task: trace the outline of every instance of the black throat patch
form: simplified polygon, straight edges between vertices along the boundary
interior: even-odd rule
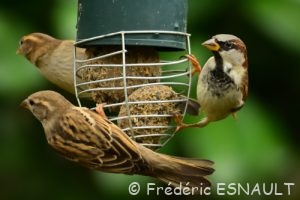
[[[224,72],[223,67],[223,60],[219,53],[218,52],[214,52],[214,57],[216,62],[216,66],[214,70],[211,71],[208,75],[207,79],[205,80],[209,86],[209,90],[213,96],[217,96],[219,97],[227,93],[225,92],[230,88],[235,87],[235,85],[232,79]]]

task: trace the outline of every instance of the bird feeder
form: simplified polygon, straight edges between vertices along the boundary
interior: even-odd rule
[[[185,115],[187,108],[191,82],[190,70],[186,70],[190,67],[186,59],[182,59],[178,55],[172,56],[174,52],[182,52],[181,55],[190,54],[190,48],[189,35],[186,31],[187,21],[187,0],[78,0],[78,6],[76,47],[85,48],[87,57],[83,58],[78,55],[75,48],[74,78],[75,90],[78,103],[82,107],[82,98],[88,96],[98,103],[105,103],[104,108],[109,120],[115,123],[134,140],[149,148],[156,149],[165,145],[174,134],[175,125],[172,121],[174,114],[180,114]],[[168,59],[161,59],[161,53],[169,52]]]

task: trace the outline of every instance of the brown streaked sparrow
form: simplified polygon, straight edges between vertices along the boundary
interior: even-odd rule
[[[206,187],[210,186],[210,182],[205,177],[211,174],[215,171],[212,167],[213,161],[171,156],[155,152],[137,143],[131,139],[117,126],[106,118],[104,113],[101,109],[101,105],[97,107],[98,114],[84,107],[76,107],[73,105],[61,95],[52,91],[41,91],[31,95],[22,102],[21,106],[29,110],[42,124],[45,132],[46,138],[50,146],[65,158],[82,165],[91,169],[112,173],[122,173],[131,175],[136,174],[154,177],[168,184],[170,181],[172,186],[179,186],[179,184],[189,187]]]
[[[194,56],[187,55],[188,59],[190,59],[195,68],[192,71],[201,71],[198,78],[197,89],[197,98],[201,108],[205,115],[203,119],[197,123],[193,124],[184,124],[176,115],[178,126],[177,130],[188,127],[205,127],[209,122],[221,120],[225,118],[230,114],[234,114],[243,107],[248,93],[248,62],[246,46],[241,39],[233,35],[225,34],[218,34],[201,44],[209,49],[213,53],[213,57],[210,57],[202,69]]]
[[[51,82],[61,88],[71,93],[75,94],[74,85],[73,71],[74,59],[74,40],[59,40],[48,35],[41,33],[31,33],[31,34],[24,36],[21,38],[19,46],[17,50],[17,54],[23,55],[27,59],[33,64],[34,64],[42,75]],[[84,59],[88,58],[84,48],[76,48],[76,54],[79,58]],[[78,77],[78,83],[80,80]]]

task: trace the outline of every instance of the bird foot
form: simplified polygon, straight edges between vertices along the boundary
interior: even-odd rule
[[[96,104],[96,106],[95,111],[102,117],[106,119],[108,119],[104,111],[103,106],[107,104],[105,103],[99,103],[101,104]]]
[[[193,76],[197,71],[200,75],[202,69],[200,64],[199,63],[196,57],[192,54],[187,54],[183,56],[185,57],[191,62],[193,66],[191,70],[191,75]]]
[[[180,114],[175,114],[174,116],[174,120],[177,126],[176,127],[175,132],[177,132],[182,129],[184,129],[187,125],[188,124],[183,123],[183,116]]]
[[[237,120],[237,114],[238,113],[234,112],[233,111],[232,116],[234,119],[235,120]]]
[[[174,116],[174,120],[177,125],[175,132],[177,132],[182,129],[190,127],[202,128],[208,124],[210,122],[207,117],[203,118],[203,119],[196,123],[191,124],[187,124],[183,123],[183,119],[182,115],[175,114]]]

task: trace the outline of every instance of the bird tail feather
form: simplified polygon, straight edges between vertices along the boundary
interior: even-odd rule
[[[152,152],[152,155],[147,157],[146,161],[152,166],[152,171],[150,175],[155,177],[165,183],[174,187],[187,187],[191,188],[193,187],[198,188],[210,187],[211,185],[210,181],[206,177],[214,172],[212,165],[214,164],[212,161],[200,159],[179,157],[166,155],[155,152],[148,149],[143,149],[147,151],[149,150],[148,155]]]

